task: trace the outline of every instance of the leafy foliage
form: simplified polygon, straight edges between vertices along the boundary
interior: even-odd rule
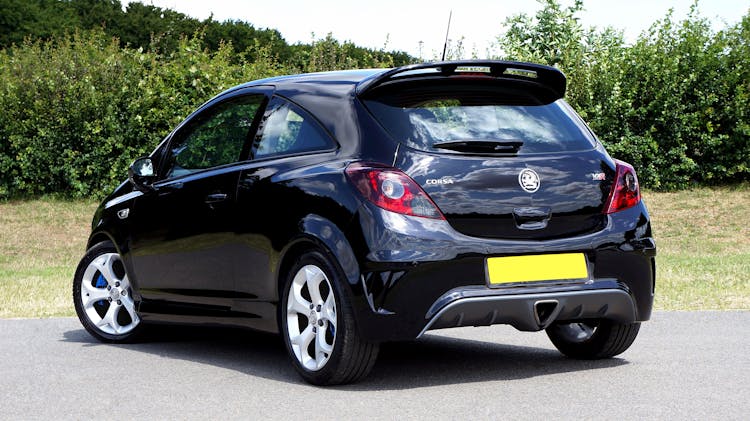
[[[286,73],[360,67],[393,66],[393,56],[383,51],[369,52],[350,43],[340,43],[330,36],[313,42],[303,61],[283,63],[272,52],[271,47],[257,40],[238,53],[230,42],[220,42],[214,50],[207,47],[206,32],[180,37],[175,46],[165,46],[164,39],[156,35],[148,48],[122,47],[117,39],[109,37],[102,28],[46,40],[27,41],[0,51],[0,118],[0,198],[57,193],[74,197],[86,197],[110,191],[121,181],[131,160],[147,153],[184,118],[205,100],[226,89],[240,83]]]
[[[327,36],[307,44],[288,45],[276,30],[258,29],[240,21],[214,22],[212,18],[202,22],[173,11],[131,2],[124,12],[118,0],[0,0],[0,135],[0,198],[56,193],[79,198],[104,194],[120,182],[131,159],[148,153],[177,123],[206,99],[237,83],[280,74],[350,68],[399,66],[413,61],[407,54],[366,49]],[[577,16],[583,8],[582,0],[563,8],[557,0],[538,0],[542,7],[534,16],[518,15],[505,21],[505,31],[498,41],[504,58],[538,62],[560,67],[569,79],[567,98],[596,131],[612,155],[635,164],[644,185],[659,189],[683,188],[695,183],[720,184],[750,179],[750,13],[737,24],[715,33],[695,7],[685,20],[676,23],[669,13],[630,45],[625,44],[621,31],[582,27]],[[447,58],[463,57],[463,39],[449,45]]]
[[[636,165],[642,182],[653,188],[669,189],[686,187],[693,183],[726,183],[750,178],[750,137],[747,111],[750,107],[750,14],[746,15],[739,24],[714,34],[708,21],[699,15],[696,3],[683,22],[674,22],[671,13],[655,23],[631,46],[626,46],[620,32],[610,29],[583,28],[576,16],[584,7],[580,0],[565,9],[555,0],[538,0],[543,6],[534,17],[523,14],[512,17],[506,21],[507,32],[498,40],[506,58],[539,62],[558,67],[565,72],[569,80],[567,99],[590,123],[612,154]]]
[[[177,49],[167,55],[135,49],[124,49],[99,30],[48,41],[28,42],[0,53],[0,109],[4,110],[0,118],[0,196],[34,195],[54,192],[77,197],[83,197],[110,190],[121,180],[130,161],[135,157],[146,154],[184,117],[209,97],[238,83],[281,73],[281,66],[269,59],[233,64],[234,54],[230,44],[223,44],[213,53],[203,48],[201,36],[180,39]],[[256,46],[257,57],[268,57],[268,51]]]
[[[303,72],[315,72],[341,69],[393,67],[395,60],[393,54],[382,51],[371,51],[357,46],[350,42],[339,43],[330,32],[325,38],[313,41],[308,49],[301,49],[291,65]]]
[[[252,24],[238,20],[216,21],[211,17],[202,21],[175,11],[137,2],[129,2],[124,10],[120,0],[0,0],[0,49],[23,43],[24,39],[49,39],[66,35],[79,30],[102,29],[106,34],[119,40],[122,47],[141,48],[147,51],[158,49],[162,54],[178,50],[181,37],[190,36],[197,32],[203,32],[204,47],[213,52],[218,51],[223,43],[231,43],[237,52],[248,52],[248,58],[253,62],[256,44],[267,48],[271,55],[279,58],[284,63],[295,63],[292,68],[305,69],[310,56],[316,57],[315,49],[322,47],[316,44],[329,43],[330,37],[307,44],[289,45],[276,29],[256,29]],[[336,51],[344,52],[351,61],[360,63],[393,61],[394,65],[404,65],[414,61],[407,53],[395,51],[387,52],[358,47],[350,43],[346,43]]]

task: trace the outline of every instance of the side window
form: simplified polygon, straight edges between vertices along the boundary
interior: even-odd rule
[[[310,115],[290,102],[276,98],[264,117],[263,122],[254,143],[254,158],[284,154],[292,154],[302,152],[330,149],[335,145],[330,138]]]
[[[203,112],[195,121],[177,133],[174,140],[170,146],[170,160],[166,173],[166,178],[176,177],[204,169],[223,165],[238,161],[252,125],[254,119],[263,99],[263,95],[251,95],[230,100]]]

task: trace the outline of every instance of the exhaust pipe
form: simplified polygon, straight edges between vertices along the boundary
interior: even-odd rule
[[[541,300],[534,303],[534,314],[535,320],[541,329],[545,328],[555,320],[560,310],[558,300]]]

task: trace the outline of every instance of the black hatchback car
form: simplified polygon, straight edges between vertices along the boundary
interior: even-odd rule
[[[652,311],[655,274],[655,244],[634,168],[610,157],[590,129],[563,99],[567,78],[554,68],[526,63],[495,61],[463,61],[420,64],[392,69],[331,72],[271,78],[236,86],[208,101],[169,134],[150,156],[136,159],[128,177],[96,210],[86,254],[76,270],[73,287],[74,306],[84,327],[100,341],[131,341],[147,323],[190,323],[240,326],[282,334],[291,362],[304,379],[315,384],[337,384],[359,380],[372,369],[381,342],[414,339],[433,329],[503,324],[525,331],[545,330],[555,347],[572,358],[606,358],[625,352]]]

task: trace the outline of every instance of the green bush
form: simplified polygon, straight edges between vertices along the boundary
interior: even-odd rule
[[[48,41],[29,42],[0,52],[0,109],[4,110],[0,118],[0,197],[54,193],[75,197],[99,195],[110,190],[122,180],[129,162],[135,157],[149,153],[168,132],[201,103],[217,93],[238,83],[281,73],[281,68],[261,46],[255,48],[256,62],[250,63],[237,59],[231,45],[222,44],[214,54],[203,50],[201,36],[180,39],[178,48],[166,56],[137,49],[120,48],[118,42],[99,31],[92,31]]]
[[[0,183],[0,193],[7,195],[64,192],[74,196],[83,196],[103,188],[109,183],[109,173],[120,155],[130,154],[137,145],[127,136],[133,128],[126,115],[128,89],[134,87],[143,76],[142,67],[137,65],[138,57],[131,52],[123,53],[115,42],[102,36],[86,37],[77,34],[58,43],[44,42],[26,43],[19,47],[4,51],[0,64],[1,89],[0,106],[4,111],[1,125],[3,145],[2,179]]]
[[[618,153],[651,166],[648,179],[652,187],[675,188],[685,187],[692,182],[705,183],[725,183],[748,178],[748,154],[750,147],[748,139],[746,111],[750,105],[747,95],[750,66],[747,54],[748,36],[736,33],[737,27],[716,34],[712,33],[709,22],[699,16],[695,7],[686,20],[675,24],[669,15],[656,23],[626,51],[622,66],[626,71],[621,78],[620,102],[627,105],[621,115],[620,125],[610,114],[601,131],[603,137]],[[646,150],[639,150],[641,145],[651,145]]]
[[[643,184],[656,189],[684,188],[694,183],[709,184],[730,183],[750,178],[750,135],[748,117],[750,106],[750,14],[744,16],[740,23],[717,33],[713,32],[708,21],[700,16],[696,4],[684,21],[676,23],[670,14],[655,23],[630,46],[625,45],[621,33],[612,29],[583,28],[576,15],[584,8],[581,0],[564,9],[556,0],[539,0],[542,7],[535,16],[517,15],[506,20],[506,31],[498,42],[505,58],[538,62],[558,67],[566,73],[569,81],[567,99],[591,125],[612,155],[635,164]]]
[[[245,42],[238,52],[231,43],[217,42],[213,33],[207,49],[206,35],[200,31],[192,36],[154,35],[148,47],[128,48],[101,29],[58,36],[51,20],[45,30],[50,40],[29,40],[0,51],[0,176],[0,198],[57,194],[73,197],[102,196],[120,183],[131,160],[152,150],[169,131],[202,102],[237,83],[285,73],[369,67],[387,67],[402,63],[404,57],[338,42],[330,35],[306,45],[292,45],[283,60],[276,55],[273,43]],[[643,185],[656,189],[683,188],[692,184],[724,184],[750,179],[750,14],[746,14],[739,23],[716,33],[694,7],[686,19],[675,23],[670,13],[642,34],[633,45],[626,45],[620,31],[582,27],[576,15],[584,8],[581,0],[564,9],[556,0],[539,0],[542,8],[535,16],[519,15],[506,20],[504,35],[498,39],[503,58],[538,62],[560,67],[569,79],[567,98],[590,124],[613,156],[635,164]],[[17,13],[0,16],[0,23],[24,23]],[[462,50],[461,42],[451,47],[450,56]]]

